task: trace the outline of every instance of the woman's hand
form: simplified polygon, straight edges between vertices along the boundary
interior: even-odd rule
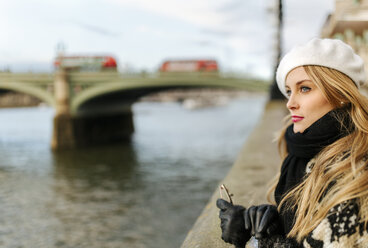
[[[216,203],[217,206],[220,210],[219,216],[221,221],[222,239],[226,242],[234,245],[237,247],[244,247],[251,236],[250,233],[250,229],[246,230],[245,226],[244,219],[245,208],[239,205],[234,205],[222,199],[218,199]]]
[[[281,234],[283,231],[283,229],[276,206],[272,205],[264,204],[265,205],[253,206],[247,209],[244,213],[245,228],[251,230],[251,235],[258,239],[273,236],[271,235]]]

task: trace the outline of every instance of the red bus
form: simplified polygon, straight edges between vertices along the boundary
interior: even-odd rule
[[[170,60],[163,62],[163,63],[160,68],[160,72],[217,72],[218,70],[218,65],[216,60]]]
[[[61,66],[67,70],[80,71],[91,71],[95,72],[106,71],[117,71],[117,63],[115,58],[111,56],[59,56],[55,59],[54,64],[55,68],[59,68]]]

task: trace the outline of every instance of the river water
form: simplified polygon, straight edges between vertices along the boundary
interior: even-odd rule
[[[228,105],[194,110],[187,110],[177,103],[140,102],[133,105],[135,128],[135,133],[130,144],[122,145],[114,145],[54,153],[50,149],[53,110],[49,108],[34,108],[0,109],[0,247],[13,248],[53,247],[70,248],[138,248],[145,247],[154,248],[179,247],[189,230],[214,191],[219,181],[226,175],[247,137],[259,119],[266,99],[264,95],[232,100]]]

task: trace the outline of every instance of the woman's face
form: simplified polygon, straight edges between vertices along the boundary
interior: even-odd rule
[[[303,67],[297,67],[291,71],[288,75],[286,79],[286,91],[289,96],[289,99],[287,103],[287,107],[292,115],[292,120],[294,124],[293,129],[294,133],[298,132],[302,133],[310,126],[316,121],[334,108],[327,100],[315,83],[311,81],[311,80],[305,71]]]

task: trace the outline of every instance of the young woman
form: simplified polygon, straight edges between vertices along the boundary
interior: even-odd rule
[[[217,202],[220,212],[222,239],[239,247],[243,247],[252,235],[259,239],[261,244],[269,244],[269,248],[278,246],[271,242],[277,242],[279,247],[368,247],[368,99],[358,90],[366,80],[363,60],[355,54],[351,47],[339,40],[329,39],[313,39],[304,45],[295,47],[281,60],[277,72],[277,81],[279,89],[288,99],[287,106],[291,119],[281,133],[279,140],[279,150],[283,160],[278,180],[270,191],[274,196],[275,203],[247,208],[237,205],[233,205],[220,198]]]

